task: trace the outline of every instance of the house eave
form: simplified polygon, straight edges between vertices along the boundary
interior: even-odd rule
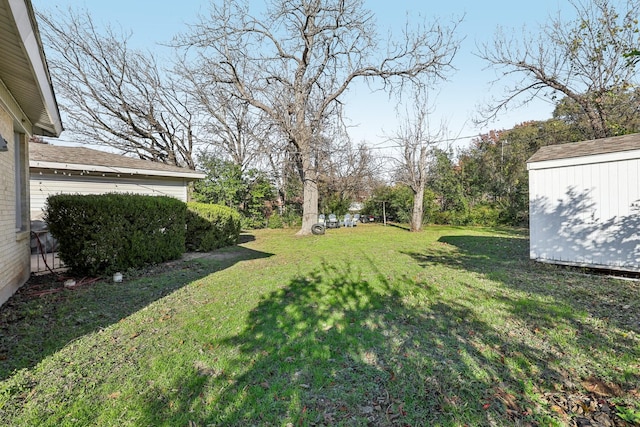
[[[63,129],[59,111],[39,35],[32,6],[24,0],[8,0],[9,8],[14,19],[23,51],[27,61],[31,64],[33,82],[38,91],[41,105],[46,114],[41,115],[33,114],[29,119],[32,125],[32,129],[28,129],[29,133],[40,133],[52,136],[59,136]],[[32,101],[26,97],[16,96],[16,102],[23,107]],[[26,107],[21,110],[27,111]]]

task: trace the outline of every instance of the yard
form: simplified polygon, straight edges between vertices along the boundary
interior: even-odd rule
[[[291,230],[262,230],[243,236],[243,243],[205,256],[126,274],[124,283],[96,282],[68,289],[51,278],[31,282],[0,309],[0,424],[10,426],[85,426],[359,425],[440,426],[521,425],[633,425],[640,422],[640,283],[528,261],[527,235],[520,231],[453,227],[427,227],[423,233],[410,233],[400,228],[370,224],[328,231],[324,236],[296,238]]]

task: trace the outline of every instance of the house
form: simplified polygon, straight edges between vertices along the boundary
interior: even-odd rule
[[[530,231],[530,258],[544,262],[626,271],[640,271],[640,133],[616,137],[543,147],[527,161],[529,175]]]
[[[41,219],[48,196],[61,193],[72,194],[100,194],[113,192],[170,196],[186,202],[188,198],[188,186],[191,181],[204,178],[206,174],[189,169],[145,160],[137,159],[86,147],[77,147],[59,146],[31,141],[29,152],[31,208],[31,220]]]
[[[30,270],[30,243],[28,166],[28,140],[34,134],[59,136],[62,131],[62,125],[32,6],[29,0],[0,1],[0,230],[0,304],[4,303],[29,278]]]

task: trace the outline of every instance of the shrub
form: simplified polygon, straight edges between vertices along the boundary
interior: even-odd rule
[[[302,224],[302,214],[298,211],[294,209],[290,208],[282,215],[282,219],[284,223],[285,227],[291,228],[300,227]]]
[[[280,229],[284,228],[284,221],[282,216],[277,213],[273,213],[269,218],[268,221],[268,228],[273,229]]]
[[[501,218],[503,211],[497,206],[489,204],[479,204],[474,206],[467,211],[457,211],[451,210],[435,212],[431,214],[430,221],[435,224],[461,226],[467,225],[482,226],[496,226],[501,224]]]
[[[100,275],[179,258],[184,251],[185,239],[185,217],[186,207],[184,203],[171,197],[111,193],[99,195],[55,195],[48,198],[45,210],[45,219],[52,234],[59,242],[59,255],[64,264],[77,274]]]
[[[433,213],[430,222],[434,224],[443,225],[451,225],[458,226],[469,225],[470,221],[469,215],[465,212],[456,211],[450,210],[445,211],[441,211]]]
[[[499,207],[487,204],[479,204],[470,209],[469,216],[469,225],[475,225],[488,226],[492,227],[500,224],[500,218],[502,211]]]
[[[239,213],[233,209],[225,206],[195,202],[189,202],[187,205],[186,247],[188,250],[208,252],[218,248],[236,244],[241,230],[241,217]]]

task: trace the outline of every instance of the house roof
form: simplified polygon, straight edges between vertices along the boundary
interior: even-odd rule
[[[626,151],[640,150],[640,133],[620,136],[570,143],[546,146],[541,148],[532,156],[527,161],[527,163],[541,162],[545,161],[565,159],[623,152]]]
[[[29,163],[31,169],[47,169],[129,174],[186,178],[192,180],[205,178],[206,174],[189,169],[161,163],[127,157],[122,155],[83,147],[76,147],[60,146],[35,142],[31,142],[29,146]]]
[[[5,94],[4,98],[8,100],[10,109],[15,114],[14,121],[29,134],[33,133],[57,136],[63,131],[58,107],[52,85],[33,8],[30,0],[0,0],[0,69],[0,92]]]

